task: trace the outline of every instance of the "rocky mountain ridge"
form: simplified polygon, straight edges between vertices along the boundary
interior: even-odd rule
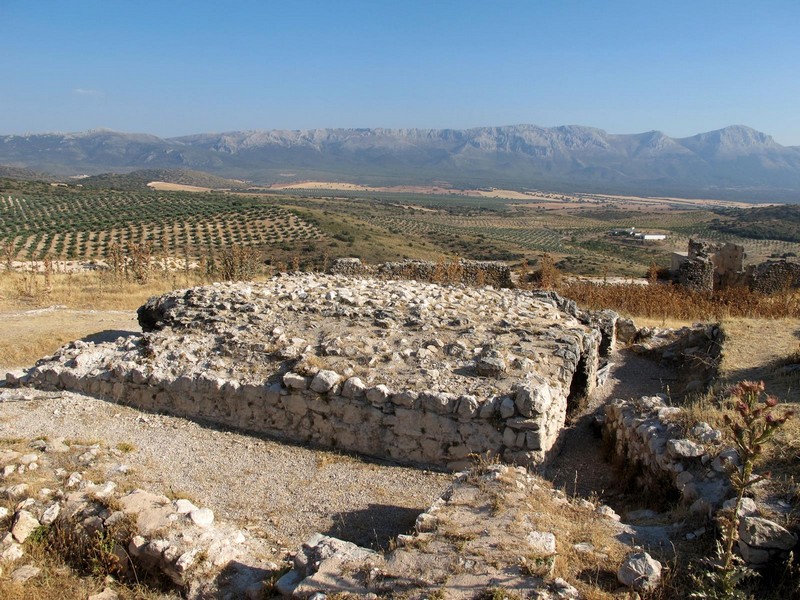
[[[319,177],[368,183],[428,183],[444,180],[456,186],[564,187],[591,192],[635,191],[639,193],[737,196],[796,198],[800,192],[800,148],[781,146],[770,136],[740,124],[685,138],[672,138],[658,131],[635,134],[612,134],[600,129],[574,125],[545,128],[530,124],[466,129],[329,129],[246,131],[200,134],[171,138],[98,130],[64,134],[58,133],[0,136],[0,163],[66,175],[87,174],[138,169],[177,168],[196,169],[224,177],[246,179],[261,183]]]

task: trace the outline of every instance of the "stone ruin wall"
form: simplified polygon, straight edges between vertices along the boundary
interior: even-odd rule
[[[438,263],[427,261],[409,260],[371,265],[364,264],[359,258],[342,258],[334,261],[330,268],[329,273],[355,277],[366,277],[384,279],[406,279],[419,281],[461,283],[465,285],[490,285],[497,288],[510,288],[514,287],[510,268],[505,264],[487,261],[473,261],[461,259],[456,262],[446,263]]]
[[[744,246],[728,243],[721,246],[699,240],[689,239],[687,256],[672,266],[675,279],[680,285],[690,290],[709,293],[716,289],[741,285],[747,286],[752,290],[767,294],[800,288],[800,262],[788,260],[771,260],[755,265],[744,266]],[[677,256],[672,257],[677,260]]]
[[[327,372],[312,378],[289,372],[280,383],[266,385],[242,384],[234,380],[211,378],[164,378],[140,368],[100,370],[81,376],[53,365],[37,369],[25,383],[39,387],[65,389],[98,397],[152,412],[161,412],[300,443],[341,450],[418,466],[460,470],[471,464],[470,455],[487,454],[532,467],[543,462],[547,451],[554,445],[566,417],[566,402],[545,386],[534,389],[521,387],[512,395],[482,401],[471,395],[459,396],[442,392],[420,393],[410,390],[393,391],[385,386],[366,387],[358,378],[350,378],[327,391],[321,391],[336,377]],[[63,353],[60,358],[70,361],[87,348],[78,347]]]
[[[103,344],[76,342],[61,349],[54,357],[39,362],[18,384],[77,391],[154,412],[162,412],[279,438],[420,466],[458,470],[471,463],[471,455],[487,454],[529,467],[542,464],[559,439],[570,401],[591,392],[596,383],[601,333],[560,311],[551,299],[526,292],[470,290],[403,282],[398,284],[361,280],[362,298],[379,289],[379,297],[355,309],[340,286],[355,283],[340,277],[306,275],[279,278],[261,290],[274,303],[276,297],[288,297],[287,308],[276,311],[288,320],[276,327],[271,316],[266,331],[254,328],[247,340],[238,339],[246,319],[268,315],[270,300],[258,305],[259,288],[241,284],[219,285],[176,292],[151,300],[139,316],[144,328],[160,330]],[[474,325],[455,338],[447,338],[446,326],[437,332],[432,323],[421,324],[427,340],[438,333],[441,340],[411,342],[418,347],[406,358],[391,355],[394,362],[417,361],[406,378],[389,379],[392,367],[382,363],[358,377],[342,366],[370,357],[317,355],[292,358],[270,365],[264,354],[237,355],[242,347],[264,346],[280,330],[281,343],[271,350],[283,357],[292,356],[299,335],[291,323],[315,329],[330,325],[330,320],[308,321],[329,306],[330,312],[343,311],[362,338],[371,330],[390,336],[383,328],[395,326],[380,319],[376,330],[374,316],[386,317],[386,298],[400,292],[417,299],[431,293],[462,298],[453,308],[463,322],[471,321],[471,309],[489,308],[491,314],[479,316],[489,330],[475,334]],[[507,322],[517,312],[538,312],[537,321]],[[491,301],[521,306],[505,314],[491,311]],[[396,336],[403,343],[415,333],[399,329]],[[468,335],[475,335],[487,345],[473,348]],[[515,340],[514,346],[502,347],[503,336]],[[515,326],[529,333],[512,333]],[[368,313],[369,323],[358,321]]]
[[[750,285],[753,290],[767,294],[793,289],[800,288],[800,263],[783,260],[779,261],[769,261],[760,264],[753,268],[749,274],[751,282]]]
[[[735,505],[734,492],[729,484],[730,473],[742,466],[737,451],[725,443],[722,433],[701,421],[687,427],[683,408],[668,405],[663,397],[655,396],[631,400],[616,399],[606,406],[602,427],[604,440],[615,462],[623,464],[631,485],[664,498],[674,494],[694,513],[711,516],[721,508],[732,509]],[[798,536],[777,523],[763,516],[754,500],[745,496],[739,510],[739,523],[736,550],[749,567],[758,569],[785,558],[797,546]]]

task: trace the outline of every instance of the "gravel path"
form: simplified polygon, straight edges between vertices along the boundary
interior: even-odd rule
[[[275,545],[277,554],[295,549],[314,532],[328,533],[370,547],[386,547],[391,538],[412,529],[416,516],[427,508],[449,486],[451,475],[364,461],[353,457],[208,427],[180,418],[151,414],[86,396],[65,392],[46,393],[31,389],[0,389],[0,438],[33,438],[40,436],[98,442],[111,448],[124,443],[134,447],[122,460],[134,470],[138,487],[175,497],[185,497],[214,511],[218,518],[232,521],[263,533]]]

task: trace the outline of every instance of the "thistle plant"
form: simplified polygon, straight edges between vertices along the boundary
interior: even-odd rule
[[[783,424],[793,415],[793,411],[774,411],[779,401],[773,396],[765,394],[764,382],[742,381],[730,389],[730,398],[734,403],[733,414],[724,414],[724,422],[739,456],[741,465],[732,469],[729,474],[731,485],[736,493],[734,505],[729,511],[721,511],[720,518],[722,540],[717,546],[716,558],[705,562],[708,569],[693,579],[699,589],[690,595],[694,598],[744,598],[748,597],[738,586],[755,572],[746,567],[740,557],[734,554],[734,546],[737,539],[740,521],[739,513],[746,491],[770,476],[769,473],[754,475],[754,467],[757,459],[762,453],[766,444]]]

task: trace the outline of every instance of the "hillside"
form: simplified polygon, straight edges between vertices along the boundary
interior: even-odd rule
[[[635,192],[641,194],[745,199],[759,201],[797,201],[800,193],[800,148],[781,146],[768,135],[743,126],[734,126],[685,138],[671,138],[658,131],[627,135],[610,134],[602,130],[578,125],[547,128],[530,125],[460,129],[321,129],[294,131],[249,131],[194,135],[165,139],[150,135],[97,130],[71,134],[9,135],[0,137],[0,163],[18,165],[63,175],[91,174],[141,169],[188,169],[204,171],[221,177],[250,180],[259,183],[313,179],[387,184],[447,182],[455,187],[506,186],[594,192]]]
[[[232,189],[244,187],[244,182],[237,180],[226,179],[198,171],[183,169],[144,169],[122,174],[118,173],[108,173],[87,177],[80,180],[80,184],[86,188],[129,190],[147,190],[149,183],[156,181],[215,189]]]
[[[729,219],[715,219],[709,223],[709,227],[720,232],[752,239],[772,239],[790,242],[800,242],[800,206],[782,205],[749,209],[745,210],[737,209],[720,209],[716,212]]]
[[[50,175],[32,170],[27,168],[9,166],[0,164],[0,178],[5,178],[29,181],[46,181],[52,179]]]

